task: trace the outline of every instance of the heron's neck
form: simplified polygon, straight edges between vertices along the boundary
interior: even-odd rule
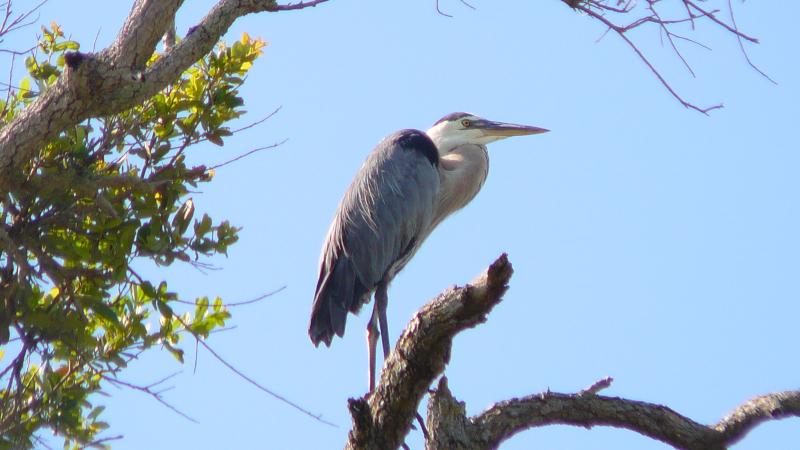
[[[439,164],[440,182],[440,199],[436,213],[435,222],[438,223],[452,213],[461,208],[471,201],[480,190],[488,174],[488,155],[485,146],[472,144],[458,146],[447,153],[440,156]]]
[[[434,126],[426,131],[426,133],[435,145],[441,158],[452,150],[460,145],[464,145],[468,142],[463,135],[454,133],[447,133],[445,129],[441,126]]]

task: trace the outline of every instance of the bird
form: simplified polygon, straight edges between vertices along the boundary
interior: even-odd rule
[[[375,301],[367,329],[369,368],[369,392],[375,388],[375,351],[377,340],[381,335],[384,360],[390,352],[387,319],[388,287],[395,275],[403,269],[437,225],[454,212],[468,204],[479,192],[487,178],[489,165],[487,144],[507,137],[540,134],[550,131],[543,128],[487,120],[470,113],[456,112],[442,117],[426,131],[403,129],[384,138],[368,156],[342,198],[324,240],[319,263],[319,276],[314,296],[308,331],[312,343],[317,347],[322,342],[329,347],[335,334],[343,338],[348,312],[356,315],[374,294]]]

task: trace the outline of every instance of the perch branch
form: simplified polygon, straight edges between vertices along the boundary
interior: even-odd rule
[[[449,288],[417,312],[401,335],[395,347],[384,364],[379,384],[372,393],[358,399],[349,399],[349,406],[354,426],[348,436],[347,449],[394,449],[400,447],[414,419],[419,403],[431,384],[443,371],[450,357],[452,338],[462,330],[473,327],[485,321],[486,316],[502,298],[513,270],[504,253],[490,266],[486,272],[464,287]]]

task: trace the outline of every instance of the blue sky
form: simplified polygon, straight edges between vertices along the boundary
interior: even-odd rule
[[[455,0],[441,1],[453,19],[437,15],[434,2],[365,2],[334,0],[309,11],[251,16],[237,22],[226,38],[233,41],[244,31],[270,42],[242,90],[249,110],[241,125],[264,117],[280,105],[282,111],[262,125],[229,139],[225,147],[196,147],[194,157],[207,165],[288,138],[285,144],[219,170],[214,182],[194,198],[196,207],[245,228],[228,258],[212,261],[223,269],[205,274],[180,265],[157,272],[188,300],[205,294],[239,302],[286,285],[286,289],[259,304],[233,309],[232,330],[215,336],[209,343],[232,363],[258,381],[338,426],[328,427],[259,392],[200,350],[195,374],[190,354],[184,367],[165,354],[148,356],[127,371],[125,380],[146,384],[180,369],[165,398],[201,423],[190,423],[142,394],[110,389],[106,413],[117,449],[162,448],[341,448],[350,425],[345,401],[366,391],[365,314],[350,318],[346,335],[330,348],[314,349],[306,334],[320,247],[337,202],[367,154],[383,136],[399,128],[425,128],[447,113],[465,110],[487,118],[546,127],[552,133],[503,141],[490,145],[491,170],[484,189],[469,206],[442,224],[390,287],[389,318],[393,342],[414,311],[444,288],[469,281],[504,251],[516,268],[509,292],[486,324],[457,336],[447,373],[453,392],[474,415],[496,401],[546,390],[575,392],[610,374],[616,380],[606,394],[665,404],[702,423],[714,422],[744,400],[762,393],[799,388],[797,345],[800,310],[800,222],[797,129],[800,73],[793,30],[800,5],[782,0],[734,2],[739,27],[762,41],[748,49],[753,60],[780,84],[775,87],[749,68],[731,36],[703,24],[693,36],[714,50],[683,46],[698,78],[690,77],[651,29],[633,35],[681,94],[700,105],[726,104],[708,117],[680,107],[622,41],[610,35],[596,43],[604,28],[557,1],[473,1],[474,12]],[[129,2],[51,0],[41,11],[40,22],[56,21],[88,50],[97,33],[98,49],[110,43],[128,12]],[[524,432],[505,444],[504,449],[666,449],[665,445],[623,430],[550,427]],[[797,420],[771,423],[758,428],[733,449],[788,449],[800,442]],[[181,35],[215,2],[187,1],[177,20]],[[34,42],[35,27],[18,32],[8,43]],[[423,448],[419,434],[407,438],[412,448]]]

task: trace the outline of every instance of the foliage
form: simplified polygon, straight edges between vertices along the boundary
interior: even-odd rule
[[[187,164],[186,151],[190,146],[206,140],[218,145],[232,132],[224,125],[244,113],[238,90],[254,60],[261,54],[265,42],[244,36],[231,46],[221,45],[189,69],[175,83],[142,104],[120,114],[87,120],[66,130],[48,142],[19,174],[13,191],[0,192],[0,378],[0,448],[26,448],[36,445],[38,432],[48,429],[65,439],[67,447],[104,446],[100,433],[109,426],[101,419],[103,407],[93,404],[104,383],[129,385],[118,378],[119,372],[141,353],[154,347],[164,348],[182,362],[181,337],[188,332],[201,339],[223,324],[230,315],[220,300],[196,299],[193,314],[179,315],[173,311],[182,301],[164,282],[142,278],[133,267],[151,262],[165,266],[177,261],[201,266],[204,257],[225,253],[237,239],[237,228],[225,221],[214,221],[207,215],[195,220],[190,190],[213,179],[214,170]],[[29,75],[0,102],[0,127],[10,122],[56,81],[64,68],[64,53],[80,49],[78,43],[65,39],[62,30],[55,23],[44,31],[36,51],[25,61]]]

